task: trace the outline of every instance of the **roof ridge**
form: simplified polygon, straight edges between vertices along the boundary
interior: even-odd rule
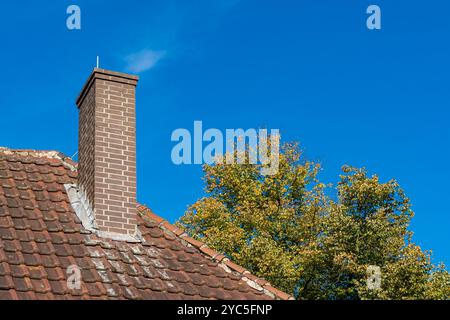
[[[242,280],[248,284],[252,288],[261,292],[263,292],[270,297],[281,300],[294,300],[294,297],[274,287],[267,281],[254,275],[249,271],[233,262],[223,254],[207,246],[207,244],[191,237],[183,230],[170,223],[165,219],[157,215],[144,205],[138,205],[138,211],[143,218],[147,218],[156,223],[159,228],[165,232],[175,236],[187,245],[194,247],[209,258],[218,263],[219,266],[229,273],[233,272],[239,274]]]
[[[13,149],[6,147],[0,147],[0,153],[4,153],[6,155],[14,155],[27,156],[37,158],[43,158],[60,160],[63,164],[67,168],[72,171],[77,171],[78,164],[68,156],[63,153],[58,151],[44,150],[22,149]]]

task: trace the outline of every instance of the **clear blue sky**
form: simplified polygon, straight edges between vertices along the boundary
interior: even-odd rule
[[[174,166],[171,161],[171,132],[178,128],[192,129],[194,120],[202,120],[206,128],[280,128],[284,141],[297,140],[301,142],[308,158],[323,164],[322,179],[328,182],[336,182],[342,165],[366,166],[371,173],[377,173],[385,180],[396,177],[412,201],[416,215],[412,226],[416,242],[426,249],[434,249],[434,261],[444,261],[450,266],[450,210],[448,206],[450,173],[449,129],[450,19],[450,2],[441,0],[416,1],[346,0],[263,1],[259,0],[142,1],[138,0],[116,1],[73,0],[69,1],[4,1],[0,7],[0,24],[2,73],[0,79],[0,146],[55,150],[71,155],[77,151],[77,113],[75,98],[95,64],[96,56],[101,55],[101,67],[118,71],[139,72],[141,79],[138,90],[138,199],[162,216],[174,222],[202,193],[201,168],[197,166]],[[366,8],[371,4],[379,4],[382,10],[382,31],[369,31],[366,27]],[[71,4],[80,5],[82,12],[82,30],[69,31],[66,27],[66,9]]]

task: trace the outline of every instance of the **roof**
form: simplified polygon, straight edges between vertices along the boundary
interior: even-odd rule
[[[15,150],[0,148],[0,299],[131,299],[135,300],[144,299],[232,299],[236,300],[251,299],[293,299],[289,295],[274,288],[267,281],[257,278],[241,267],[231,262],[223,255],[209,248],[203,243],[189,237],[182,231],[155,214],[146,206],[138,205],[138,224],[144,240],[140,243],[130,243],[99,238],[83,228],[71,205],[65,189],[65,184],[74,184],[77,180],[77,163],[59,153],[50,151]],[[81,288],[72,290],[68,288],[67,281],[71,274],[67,272],[69,267],[74,265],[81,269]]]

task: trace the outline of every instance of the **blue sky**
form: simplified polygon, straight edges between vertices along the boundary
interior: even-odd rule
[[[171,133],[178,128],[193,129],[193,121],[201,120],[206,128],[280,128],[284,141],[299,140],[308,158],[323,164],[322,180],[336,183],[342,165],[364,166],[384,180],[396,178],[411,199],[416,215],[413,221],[414,240],[425,249],[433,249],[434,259],[450,265],[450,210],[448,206],[450,173],[449,126],[450,23],[448,17],[450,3],[440,0],[416,1],[347,0],[271,1],[252,0],[146,1],[137,0],[119,1],[68,1],[27,1],[2,3],[0,10],[0,35],[3,43],[0,55],[2,66],[0,105],[1,110],[0,145],[15,148],[57,150],[72,156],[77,150],[77,128],[78,118],[75,100],[84,82],[95,65],[96,56],[100,55],[102,68],[139,73],[141,80],[138,89],[138,198],[160,215],[174,222],[202,193],[201,168],[197,166],[175,166],[171,160]],[[382,9],[382,31],[369,31],[366,27],[366,7],[377,3]],[[66,8],[72,4],[80,5],[82,15],[82,30],[69,31],[66,27]]]

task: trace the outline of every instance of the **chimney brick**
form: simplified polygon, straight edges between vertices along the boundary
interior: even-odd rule
[[[77,105],[79,109],[79,176],[78,183],[94,212],[95,220],[100,232],[107,234],[116,234],[132,236],[136,235],[137,225],[136,179],[136,132],[135,91],[139,78],[135,76],[101,69],[94,69],[77,100]]]

